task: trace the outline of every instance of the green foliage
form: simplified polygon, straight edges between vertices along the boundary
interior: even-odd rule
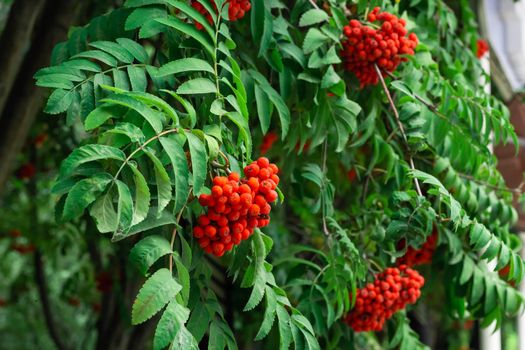
[[[341,32],[348,21],[346,1],[328,0],[319,9],[306,0],[291,2],[252,0],[250,13],[238,23],[227,22],[226,1],[214,1],[221,13],[217,13],[209,0],[198,0],[211,14],[211,22],[183,0],[127,0],[122,8],[73,30],[68,41],[57,46],[52,65],[35,74],[37,85],[53,89],[45,109],[50,114],[67,114],[67,124],[83,131],[82,141],[62,163],[53,191],[58,198],[57,217],[64,221],[87,220],[88,212],[100,233],[112,233],[112,241],[136,239],[128,259],[142,275],[149,275],[132,306],[131,322],[138,325],[161,313],[152,345],[156,349],[196,349],[206,343],[209,349],[235,349],[252,340],[264,342],[264,348],[335,349],[350,347],[358,338],[341,320],[352,310],[357,289],[406,252],[397,245],[420,247],[434,230],[439,230],[440,243],[432,269],[444,272],[449,318],[477,317],[487,325],[515,313],[523,306],[523,297],[493,271],[510,268],[508,281],[521,281],[525,268],[510,230],[517,216],[490,149],[492,144],[516,139],[505,104],[483,91],[480,81],[485,76],[470,47],[477,34],[469,5],[462,1],[460,13],[469,23],[460,28],[455,12],[440,1],[438,21],[435,15],[435,1],[414,1],[392,6],[382,1],[356,1],[358,18],[363,19],[369,6],[382,5],[389,11],[402,14],[421,39],[415,56],[403,63],[382,89],[380,85],[358,90],[355,78],[343,71],[339,55]],[[279,164],[281,205],[274,206],[268,234],[259,230],[219,261],[205,256],[191,232],[196,218],[203,212],[196,197],[210,191],[212,176],[240,170],[260,152],[258,148],[269,131],[280,138],[268,156]],[[424,349],[403,312],[390,320],[387,335],[366,342],[390,348]],[[216,284],[221,268],[247,293],[228,306]],[[230,322],[224,311],[231,306],[242,322]],[[98,32],[109,23],[116,27],[109,33]],[[389,90],[394,95],[392,106],[384,97]],[[354,170],[357,178],[348,182],[347,171]],[[244,321],[258,325],[253,330]],[[204,26],[196,30],[195,21]]]

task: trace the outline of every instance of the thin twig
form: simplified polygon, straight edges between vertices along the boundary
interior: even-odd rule
[[[416,170],[414,163],[413,158],[410,152],[408,141],[403,125],[400,119],[399,114],[393,100],[388,88],[380,70],[376,63],[374,67],[389,101],[390,105],[392,109],[399,129],[408,152],[409,162],[410,166],[412,170]],[[414,181],[416,188],[416,190],[419,196],[423,196],[419,183],[418,179],[414,176]]]
[[[169,257],[169,268],[171,274],[173,270],[173,252],[175,240],[177,232],[177,228],[179,224],[182,215],[184,211],[186,206],[184,205],[182,209],[180,211],[177,217],[174,229],[173,229],[170,243],[171,251],[172,252]]]
[[[522,194],[523,193],[523,189],[525,186],[525,181],[521,182],[519,186],[515,188],[502,187],[495,185],[489,183],[481,180],[479,180],[470,175],[458,172],[457,171],[458,176],[464,178],[468,180],[492,189],[496,191],[507,192],[511,193]]]
[[[318,5],[316,4],[315,0],[309,0],[310,3],[314,8],[319,9],[320,9]]]

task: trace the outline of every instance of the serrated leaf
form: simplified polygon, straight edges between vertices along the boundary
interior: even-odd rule
[[[249,74],[251,74],[256,81],[261,87],[261,88],[267,95],[270,100],[276,108],[278,112],[281,124],[281,134],[283,139],[287,134],[289,129],[291,117],[290,116],[290,112],[285,102],[279,94],[270,84],[264,76],[258,72],[254,70],[249,70]]]
[[[141,67],[131,65],[127,67],[127,70],[131,85],[133,91],[144,92],[145,92],[147,88],[148,82],[146,75],[145,70]]]
[[[114,94],[109,97],[102,100],[102,102],[111,104],[120,105],[131,109],[135,111],[143,117],[151,126],[155,132],[160,133],[163,129],[164,116],[160,113],[150,108],[144,103],[128,95],[124,94]]]
[[[181,95],[196,94],[201,94],[216,93],[217,89],[215,84],[210,80],[206,78],[194,78],[196,79],[189,80],[180,85],[176,92]]]
[[[124,235],[115,235],[112,237],[112,241],[115,242],[126,238],[132,235],[142,232],[150,230],[154,228],[160,227],[168,225],[175,224],[175,217],[171,211],[165,210],[158,217],[158,212],[155,207],[151,207],[147,217],[143,221],[136,225],[131,227],[128,232]]]
[[[177,278],[179,282],[182,286],[181,295],[183,301],[185,305],[188,303],[190,294],[190,276],[187,268],[182,261],[180,257],[177,252],[174,257],[177,271]]]
[[[131,142],[137,143],[141,143],[145,141],[145,136],[140,128],[133,124],[125,122],[121,122],[123,123],[118,123],[115,127],[105,132],[105,134],[119,134],[127,136]]]
[[[277,300],[275,294],[271,288],[271,287],[267,286],[266,289],[266,309],[265,309],[263,321],[259,330],[256,336],[255,341],[261,340],[265,338],[271,330],[273,324],[275,320]]]
[[[172,300],[168,305],[159,322],[155,331],[154,342],[153,344],[154,350],[160,350],[165,348],[172,342],[177,344],[179,349],[198,349],[198,344],[190,332],[189,336],[191,337],[189,345],[185,340],[182,344],[180,340],[185,338],[176,336],[183,329],[187,331],[184,325],[187,321],[190,314],[190,310],[177,302],[176,300]]]
[[[133,213],[133,201],[131,193],[129,187],[123,182],[119,180],[116,180],[118,196],[117,206],[118,224],[118,228],[125,231],[128,230],[132,223]]]
[[[118,44],[110,41],[97,41],[89,44],[90,46],[104,51],[110,54],[116,58],[121,62],[126,63],[132,63],[134,59],[133,55],[131,55],[128,51]]]
[[[261,130],[263,134],[266,134],[269,129],[271,120],[271,114],[272,114],[271,110],[270,101],[268,97],[264,91],[260,88],[258,84],[254,84],[254,90],[257,108],[258,117],[261,125]]]
[[[144,7],[142,8],[137,8],[130,14],[126,20],[125,25],[125,30],[133,30],[142,27],[145,23],[157,18],[167,17],[167,13],[165,8],[155,7]],[[122,43],[118,42],[123,46]]]
[[[132,311],[132,324],[135,325],[145,322],[156,314],[171,300],[176,296],[181,289],[181,287],[175,280],[168,269],[163,268],[154,273],[151,277],[147,279],[143,286],[140,290],[138,295],[133,304]]]
[[[300,27],[316,24],[322,22],[327,21],[329,18],[328,14],[324,11],[320,9],[311,9],[303,14],[300,19],[299,24]]]
[[[98,231],[104,233],[113,232],[117,230],[118,226],[118,216],[113,203],[113,197],[109,191],[107,193],[97,199],[93,204],[90,210],[90,214],[94,219],[96,223]]]
[[[193,38],[201,44],[212,57],[215,55],[214,48],[213,44],[210,41],[203,33],[196,29],[194,25],[185,23],[178,19],[172,16],[166,18],[159,18],[154,20],[157,22],[163,24],[167,26],[175,29],[181,33],[188,35]]]
[[[291,320],[289,315],[285,308],[280,305],[276,305],[276,311],[278,319],[278,323],[280,339],[279,343],[280,345],[280,350],[287,350],[292,342],[292,335]]]
[[[108,105],[102,105],[91,112],[87,116],[84,122],[85,130],[89,131],[98,127],[105,123],[108,120],[115,117],[115,107]]]
[[[125,161],[125,154],[120,149],[113,147],[104,145],[92,144],[82,146],[74,150],[61,164],[60,172],[61,178],[71,174],[75,168],[82,164],[89,162],[106,159],[112,159],[121,161]]]
[[[143,46],[139,44],[135,41],[127,38],[117,38],[116,40],[118,44],[119,44],[129,52],[137,61],[141,63],[145,63],[148,61],[149,57],[146,51]]]
[[[196,196],[200,195],[201,191],[202,191],[207,174],[207,166],[208,160],[205,146],[201,140],[191,132],[186,132],[186,136],[188,140],[188,144],[189,146],[192,166],[193,182],[193,192]]]
[[[190,193],[189,184],[189,168],[184,150],[180,144],[173,139],[164,137],[160,138],[160,142],[171,162],[175,179],[175,195],[174,212],[179,212],[183,207]]]
[[[311,28],[307,33],[303,43],[303,53],[308,54],[314,51],[320,47],[329,40],[329,37],[316,28]]]
[[[141,222],[147,217],[150,205],[150,192],[146,181],[144,177],[133,163],[128,163],[128,165],[132,171],[134,175],[135,189],[135,201],[134,208],[133,217],[131,225],[136,225]]]
[[[44,112],[51,114],[57,114],[65,112],[69,108],[72,103],[74,98],[74,94],[70,91],[61,89],[57,89],[51,94],[45,107]]]
[[[214,73],[213,67],[206,61],[201,59],[195,58],[185,58],[172,61],[164,65],[158,69],[157,74],[159,76],[164,76],[181,73],[196,71]]]
[[[62,216],[64,220],[71,220],[80,216],[89,205],[94,202],[112,180],[112,176],[106,173],[97,174],[90,178],[80,180],[70,190],[65,202]]]
[[[148,149],[143,150],[153,163],[154,165],[155,178],[157,187],[157,198],[158,214],[160,215],[164,208],[168,205],[172,198],[172,190],[171,185],[170,178],[163,165],[161,161]]]
[[[115,67],[119,64],[118,63],[117,59],[113,56],[103,51],[99,50],[93,50],[89,51],[86,51],[78,54],[72,57],[73,58],[83,58],[94,59],[106,64],[111,67]]]
[[[163,237],[156,235],[152,235],[144,238],[136,244],[134,246],[131,250],[129,256],[130,262],[144,275],[146,275],[150,267],[160,258],[173,252],[169,241]]]

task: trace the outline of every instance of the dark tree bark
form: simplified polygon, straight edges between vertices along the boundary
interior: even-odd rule
[[[46,0],[18,0],[13,3],[6,25],[0,40],[0,46],[2,49],[0,52],[0,70],[2,73],[2,78],[0,81],[0,119],[5,105],[21,67],[25,55],[32,37],[38,19],[43,11]]]
[[[2,70],[2,92],[0,98],[6,100],[4,109],[0,109],[0,160],[0,192],[12,171],[15,158],[22,148],[25,142],[30,128],[41,111],[44,100],[48,93],[46,90],[35,86],[33,76],[39,69],[48,65],[53,48],[57,43],[66,39],[68,29],[75,24],[84,16],[90,1],[80,0],[73,1],[69,0],[16,0],[12,8],[8,26],[3,33],[3,38],[8,38],[14,42],[19,41],[17,45],[22,46],[23,50],[19,52],[20,48],[13,53],[14,57],[0,57],[1,65],[10,64],[13,66]],[[36,24],[32,26],[26,25],[33,28],[31,35],[26,34],[22,39],[17,32],[19,28],[14,25],[21,19],[11,19],[12,16],[18,17],[21,13],[17,13],[17,8],[25,3],[34,4],[44,3],[40,17],[36,20]],[[16,74],[14,78],[10,77],[11,84],[7,80],[4,84],[4,78],[6,74],[10,76]],[[1,52],[9,55],[9,49],[3,46]],[[12,84],[12,89],[5,89]],[[36,13],[37,8],[33,7]],[[0,99],[0,108],[2,104]]]

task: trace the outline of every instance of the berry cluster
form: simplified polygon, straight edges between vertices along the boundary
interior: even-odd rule
[[[345,70],[353,72],[359,80],[361,87],[371,84],[377,84],[378,78],[374,65],[377,65],[381,70],[386,71],[393,72],[402,61],[406,61],[408,59],[399,55],[414,55],[414,50],[418,43],[418,38],[414,33],[410,33],[407,37],[408,32],[405,26],[407,21],[387,12],[381,12],[378,6],[368,16],[368,21],[373,22],[378,21],[382,23],[379,29],[375,29],[369,26],[363,25],[357,20],[351,20],[348,25],[344,27],[343,34],[347,38],[343,43],[343,49],[341,53]]]
[[[377,275],[374,282],[357,291],[354,309],[345,317],[345,321],[355,332],[368,331],[380,331],[383,327],[384,323],[396,312],[405,308],[407,304],[414,304],[421,295],[421,289],[424,284],[424,278],[416,271],[409,268],[405,265],[395,268],[389,268]]]
[[[477,46],[476,55],[478,59],[480,59],[487,54],[489,50],[489,46],[487,42],[485,40],[479,39],[477,41]]]
[[[278,136],[275,132],[269,131],[263,138],[262,142],[260,146],[260,153],[261,155],[265,155],[272,147],[274,143],[278,140]]]
[[[270,203],[274,202],[279,197],[275,189],[279,183],[278,168],[275,164],[271,164],[267,158],[262,157],[244,168],[245,179],[241,180],[239,174],[231,173],[228,177],[218,176],[213,179],[213,186],[210,194],[203,194],[198,198],[201,205],[208,208],[207,213],[202,215],[198,219],[198,225],[194,227],[193,233],[199,244],[205,251],[219,257],[250,236],[255,228],[267,226],[270,220],[269,216],[271,209]]]
[[[432,257],[437,245],[437,241],[438,237],[437,232],[434,232],[427,240],[419,250],[409,246],[404,256],[400,257],[397,261],[397,265],[405,265],[412,266],[428,264],[432,262]],[[401,249],[404,248],[405,242],[403,241],[400,247]]]
[[[251,4],[249,0],[229,0],[225,3],[229,4],[228,13],[228,17],[230,21],[235,21],[244,17],[244,15],[251,9]],[[203,5],[196,0],[191,0],[191,6],[204,15],[210,24],[214,23],[213,22],[211,15],[204,7]],[[195,25],[197,29],[201,30],[203,27],[201,23],[196,22]],[[212,0],[211,3],[217,11],[216,3]]]

